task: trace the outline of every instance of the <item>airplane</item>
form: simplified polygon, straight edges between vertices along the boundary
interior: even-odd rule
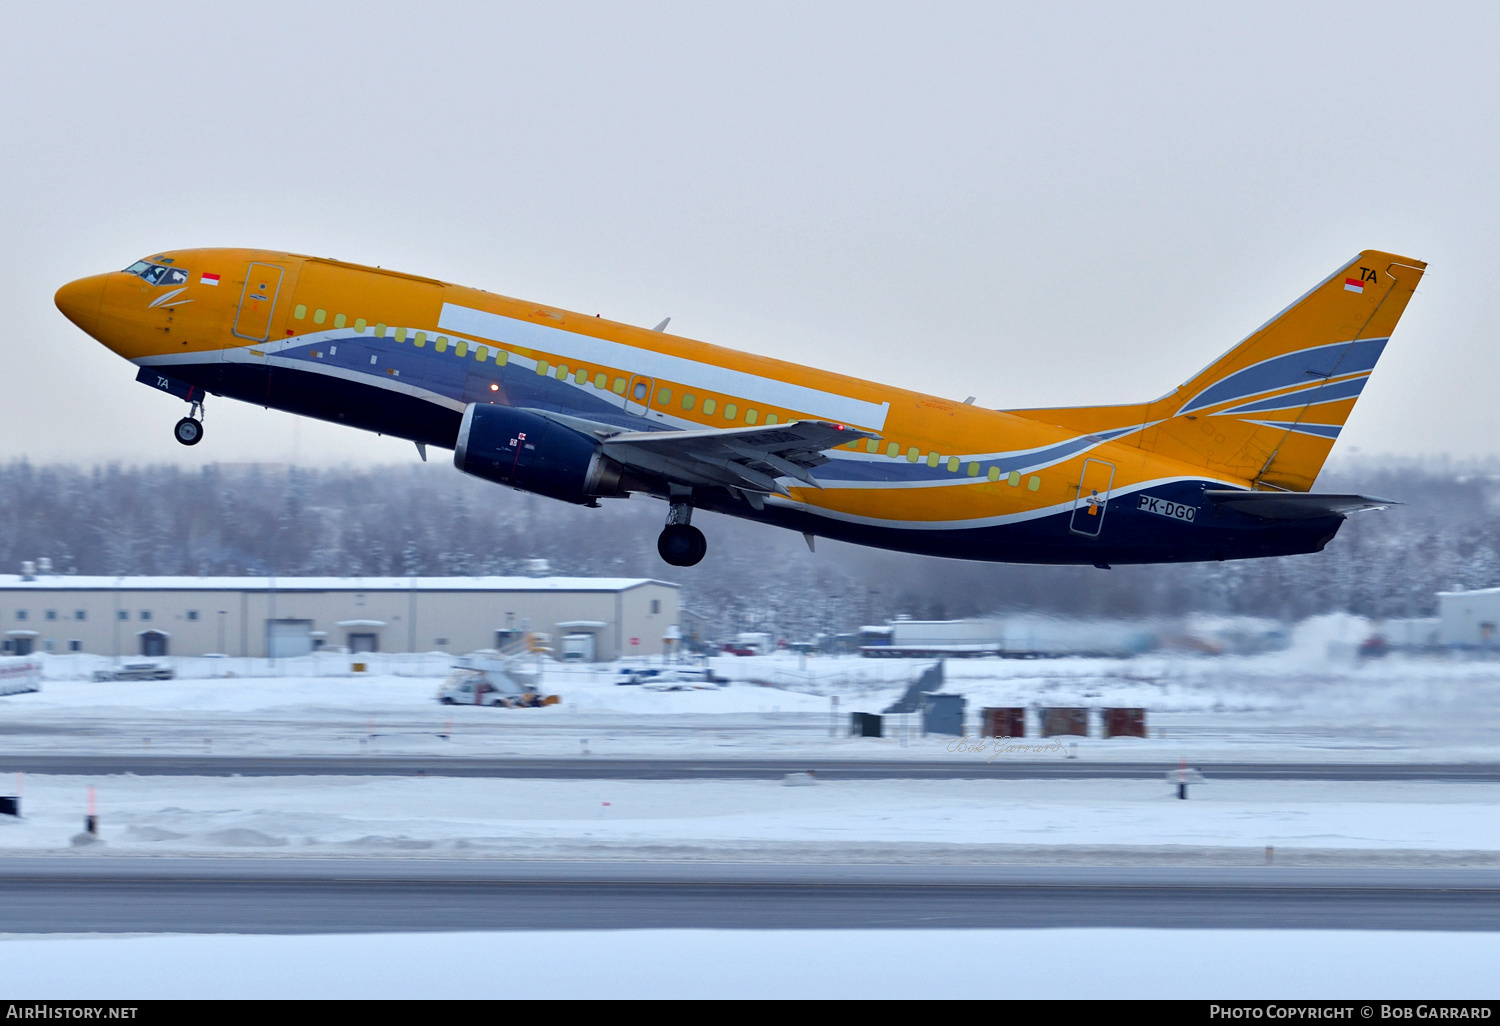
[[[451,449],[460,472],[586,507],[639,492],[668,503],[657,550],[668,564],[692,567],[708,550],[704,534],[690,522],[696,508],[752,519],[803,533],[811,549],[818,537],[913,553],[980,561],[1098,566],[1279,556],[1322,551],[1349,514],[1394,504],[1372,496],[1313,493],[1314,482],[1427,265],[1383,251],[1364,251],[1184,383],[1153,401],[1109,406],[995,410],[668,334],[666,321],[649,329],[405,273],[328,259],[255,249],[205,248],[161,252],[120,270],[75,280],[57,291],[55,305],[79,328],[138,367],[137,380],[190,404],[174,435],[185,446],[202,441],[204,400],[211,394],[411,440],[425,461],[427,446]]]

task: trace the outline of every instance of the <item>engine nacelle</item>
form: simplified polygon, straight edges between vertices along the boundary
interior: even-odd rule
[[[597,441],[585,434],[533,413],[502,405],[469,404],[463,417],[453,459],[458,470],[484,479],[569,502],[588,505],[595,497],[620,495],[621,466],[603,454]]]

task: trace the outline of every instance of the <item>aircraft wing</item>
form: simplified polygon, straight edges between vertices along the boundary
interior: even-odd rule
[[[1279,492],[1273,491],[1249,491],[1229,489],[1212,489],[1204,492],[1205,496],[1218,505],[1267,519],[1278,520],[1308,519],[1333,515],[1347,515],[1352,513],[1385,508],[1403,504],[1394,500],[1356,494]]]
[[[602,439],[604,453],[629,468],[685,485],[730,487],[750,493],[789,493],[777,478],[790,477],[812,487],[822,488],[809,470],[829,461],[823,450],[875,435],[858,429],[822,421],[806,420],[768,426],[657,432],[621,432]]]

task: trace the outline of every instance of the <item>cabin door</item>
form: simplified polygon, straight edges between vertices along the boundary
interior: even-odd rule
[[[1115,468],[1110,463],[1094,459],[1085,459],[1077,497],[1071,517],[1070,529],[1073,533],[1097,538],[1101,531]]]
[[[248,267],[233,331],[235,336],[252,341],[267,341],[272,317],[282,281],[283,267],[271,264],[252,262]]]

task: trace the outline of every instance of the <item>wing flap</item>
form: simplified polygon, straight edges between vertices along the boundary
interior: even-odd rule
[[[809,470],[829,461],[823,450],[860,439],[877,437],[869,432],[828,422],[807,420],[769,426],[658,432],[622,432],[602,440],[604,453],[622,464],[690,484],[711,484],[762,492],[787,494],[787,489],[776,479],[787,476],[814,487],[821,487]]]

